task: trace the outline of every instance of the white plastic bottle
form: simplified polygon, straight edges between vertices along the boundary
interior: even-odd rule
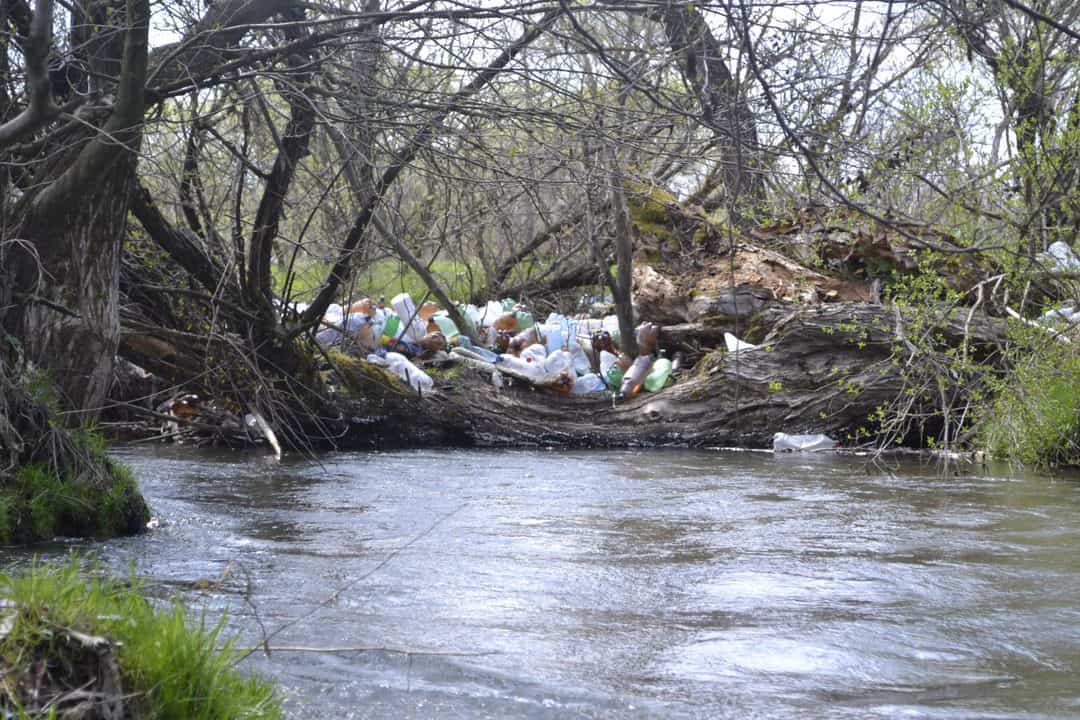
[[[408,341],[418,343],[426,333],[425,323],[419,319],[414,301],[408,293],[400,293],[392,299],[391,304],[400,319],[401,325],[404,329],[403,335]],[[412,322],[406,325],[411,318]]]
[[[397,375],[419,393],[432,390],[434,384],[432,379],[422,370],[414,365],[403,355],[393,352],[387,352],[386,357],[389,369]]]

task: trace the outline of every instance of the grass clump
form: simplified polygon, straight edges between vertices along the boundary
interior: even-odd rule
[[[57,536],[106,538],[141,532],[149,518],[149,512],[129,470],[107,457],[102,459],[101,477],[67,478],[43,462],[20,467],[0,487],[0,541],[4,544],[27,543],[50,539]]]
[[[1068,346],[1054,343],[1027,354],[1000,389],[983,426],[983,439],[988,450],[993,456],[1039,467],[1080,466],[1080,356]]]
[[[5,602],[3,627],[7,632],[0,641],[3,679],[0,683],[0,707],[14,711],[14,717],[116,717],[163,720],[274,720],[284,716],[272,686],[262,679],[245,677],[234,668],[240,656],[232,642],[222,639],[223,621],[209,626],[203,617],[193,621],[179,603],[161,610],[144,597],[137,583],[126,584],[98,577],[84,577],[75,559],[62,566],[35,565],[25,572],[0,574],[0,596]],[[98,707],[84,707],[89,701]]]
[[[86,427],[70,428],[62,426],[55,393],[55,384],[47,373],[24,367],[10,373],[0,357],[0,484],[0,544],[27,543],[50,539],[58,535],[73,537],[110,537],[141,532],[149,519],[149,510],[130,472],[108,456],[103,436]]]

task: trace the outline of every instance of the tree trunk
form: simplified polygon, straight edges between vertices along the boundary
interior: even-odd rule
[[[57,152],[36,191],[21,206],[22,219],[18,236],[30,241],[20,254],[16,276],[19,310],[14,316],[15,335],[22,338],[29,359],[53,372],[68,419],[74,423],[98,416],[112,380],[112,368],[119,341],[119,255],[125,233],[128,205],[142,135],[143,91],[146,76],[149,0],[128,0],[124,5],[101,3],[94,6],[100,12],[123,18],[125,27],[118,42],[107,43],[101,51],[110,57],[94,57],[92,67],[118,67],[115,104],[102,128],[91,128],[80,144]]]
[[[91,193],[72,199],[70,213],[60,221],[52,219],[29,231],[28,237],[49,239],[37,242],[41,273],[37,272],[32,263],[24,263],[21,286],[28,287],[27,280],[36,280],[36,291],[26,307],[19,336],[23,338],[28,357],[40,366],[50,369],[61,390],[63,408],[79,412],[79,417],[93,418],[100,410],[112,380],[112,364],[119,342],[119,254],[126,223],[128,193],[131,188],[133,158],[118,163]]]

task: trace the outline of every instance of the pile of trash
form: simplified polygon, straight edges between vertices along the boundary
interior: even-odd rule
[[[512,299],[489,302],[482,307],[464,303],[455,308],[468,327],[460,329],[447,311],[427,300],[417,307],[409,293],[401,293],[391,300],[363,298],[347,306],[331,305],[315,338],[323,347],[334,347],[387,368],[420,394],[433,389],[433,380],[419,365],[460,361],[493,371],[493,382],[500,387],[505,377],[564,394],[612,393],[624,399],[644,391],[657,392],[671,382],[680,362],[678,354],[670,360],[659,346],[660,325],[645,322],[636,329],[638,357],[621,352],[618,322],[614,314],[599,318],[553,313],[539,323],[528,309]]]

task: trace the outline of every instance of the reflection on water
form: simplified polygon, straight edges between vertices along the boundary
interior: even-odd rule
[[[164,448],[126,452],[163,526],[146,536],[90,546],[121,572],[133,561],[139,573],[213,612],[226,609],[242,643],[259,643],[265,627],[278,651],[247,661],[253,669],[279,678],[294,717],[648,717],[1037,718],[1080,717],[1080,483],[976,472],[963,466],[942,477],[934,467],[909,464],[884,468],[835,457],[679,451],[559,452],[424,451],[334,455],[310,462]],[[193,589],[199,579],[213,580],[210,591]],[[339,650],[334,653],[300,652],[301,647]]]

